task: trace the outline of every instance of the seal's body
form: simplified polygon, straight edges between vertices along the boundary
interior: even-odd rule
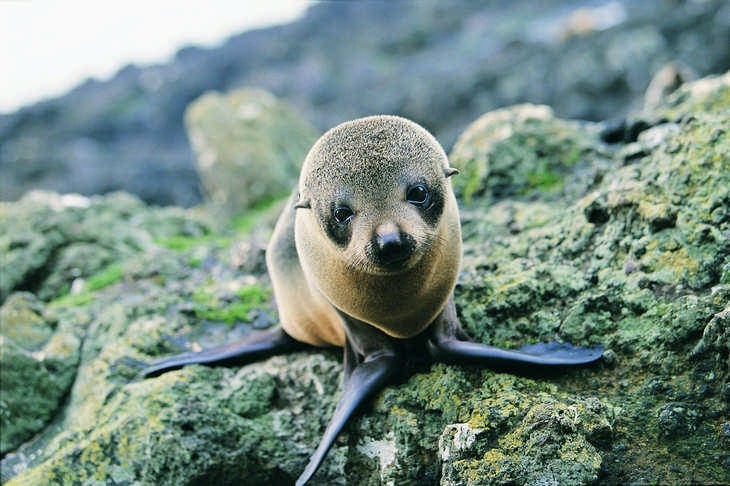
[[[159,360],[144,368],[143,376],[151,377],[188,364],[231,365],[310,346],[344,346],[344,379],[342,396],[318,446],[296,484],[304,484],[314,474],[345,423],[361,403],[390,382],[414,356],[425,361],[472,362],[513,367],[582,365],[600,359],[603,347],[586,348],[557,343],[535,344],[516,350],[506,350],[471,341],[459,325],[453,300],[453,291],[460,263],[461,240],[458,210],[448,178],[456,173],[438,142],[423,127],[401,117],[378,116],[349,121],[330,130],[317,141],[305,159],[298,186],[278,220],[267,254],[267,265],[272,281],[282,326],[257,333],[237,342]]]
[[[311,150],[303,165],[298,189],[280,218],[271,241],[267,262],[279,308],[282,328],[294,338],[313,345],[344,345],[345,331],[337,309],[396,338],[410,338],[422,332],[442,310],[453,290],[460,263],[461,237],[457,205],[447,177],[453,172],[441,147],[423,128],[403,118],[382,116],[365,118],[340,125],[323,136]]]
[[[301,265],[295,243],[295,213],[296,193],[288,202],[277,223],[266,253],[267,266],[274,290],[281,325],[288,335],[299,341],[316,346],[344,346],[345,332],[340,316],[324,295],[315,287],[311,285],[305,274]]]

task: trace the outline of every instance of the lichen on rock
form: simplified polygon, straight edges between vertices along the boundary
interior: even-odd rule
[[[478,197],[481,201],[491,201],[514,197],[545,197],[549,195],[574,197],[583,187],[601,174],[610,160],[608,150],[603,147],[598,137],[599,131],[595,125],[557,119],[548,106],[525,104],[489,112],[475,121],[461,134],[450,155],[451,163],[463,172],[453,182],[456,195],[466,202]]]
[[[4,454],[16,448],[46,427],[58,411],[74,380],[81,347],[81,329],[71,321],[51,314],[43,303],[32,294],[25,292],[19,292],[10,295],[0,308],[0,382],[2,386],[2,395],[0,401],[0,453]]]
[[[318,136],[317,131],[296,112],[288,103],[261,89],[247,88],[224,94],[212,92],[204,95],[192,103],[186,111],[185,120],[189,137],[196,154],[196,166],[209,201],[218,210],[229,217],[243,214],[250,208],[289,193],[297,179],[302,160]]]
[[[638,114],[634,139],[606,142],[598,125],[555,118],[547,108],[518,106],[487,115],[466,130],[451,157],[463,172],[454,178],[460,200],[464,242],[463,264],[455,294],[458,314],[468,332],[479,341],[510,348],[552,339],[607,346],[602,363],[591,368],[516,375],[478,367],[435,364],[382,391],[336,442],[312,484],[547,484],[728,482],[730,433],[727,330],[730,295],[730,148],[727,129],[730,106],[730,73],[681,87],[651,110]],[[273,212],[261,213],[259,225],[213,225],[203,211],[149,207],[128,196],[110,195],[61,209],[27,200],[0,205],[2,249],[17,266],[2,283],[3,316],[19,316],[29,327],[3,326],[3,346],[18,357],[18,379],[43,368],[37,353],[50,347],[69,350],[65,400],[46,407],[48,415],[34,415],[35,425],[3,442],[2,479],[10,485],[36,483],[250,484],[291,482],[301,472],[332,414],[341,384],[340,354],[329,350],[298,353],[236,368],[187,367],[150,380],[135,381],[140,362],[233,339],[278,320],[262,264],[262,239],[271,229]],[[73,263],[97,246],[100,251],[87,268]],[[78,240],[70,227],[85,228],[86,240]],[[48,373],[34,381],[33,388],[56,376]],[[74,344],[55,336],[76,336]]]

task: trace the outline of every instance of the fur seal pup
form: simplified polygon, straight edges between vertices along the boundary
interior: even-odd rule
[[[189,364],[230,365],[311,346],[340,346],[344,348],[344,379],[342,396],[318,446],[296,484],[304,484],[313,476],[341,429],[360,404],[393,380],[413,354],[426,361],[472,362],[511,367],[583,365],[600,359],[603,347],[586,348],[556,343],[531,345],[517,350],[506,350],[471,341],[460,326],[452,297],[461,258],[461,235],[457,204],[448,179],[456,173],[441,146],[424,128],[409,120],[393,116],[373,116],[346,122],[329,130],[315,143],[305,159],[297,187],[278,220],[266,255],[282,326],[260,332],[242,341],[155,361],[142,372],[148,377]]]

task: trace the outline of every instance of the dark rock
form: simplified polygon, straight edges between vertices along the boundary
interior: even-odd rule
[[[434,132],[448,149],[465,126],[484,112],[517,103],[549,104],[558,116],[596,121],[624,118],[632,107],[639,108],[652,75],[672,62],[703,76],[730,68],[730,13],[724,0],[598,3],[576,0],[489,2],[440,2],[435,0],[390,4],[375,2],[322,2],[311,7],[303,18],[288,25],[242,33],[213,49],[191,47],[181,50],[169,64],[147,67],[127,66],[109,81],[89,80],[62,97],[44,101],[0,118],[0,199],[16,200],[33,188],[92,195],[123,189],[150,203],[188,206],[201,202],[201,191],[183,125],[183,113],[190,102],[209,90],[225,92],[244,86],[259,86],[290,102],[321,131],[349,118],[378,113],[400,114],[416,120]],[[636,139],[638,124],[629,121],[625,139]],[[674,84],[664,82],[658,92],[664,96]]]

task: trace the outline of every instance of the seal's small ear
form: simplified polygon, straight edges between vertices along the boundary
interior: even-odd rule
[[[295,203],[294,208],[297,209],[307,209],[311,208],[311,204],[310,200],[303,200],[299,199],[297,203]]]
[[[459,170],[455,168],[451,167],[446,167],[444,170],[444,174],[446,178],[448,178],[454,175],[459,174]]]

